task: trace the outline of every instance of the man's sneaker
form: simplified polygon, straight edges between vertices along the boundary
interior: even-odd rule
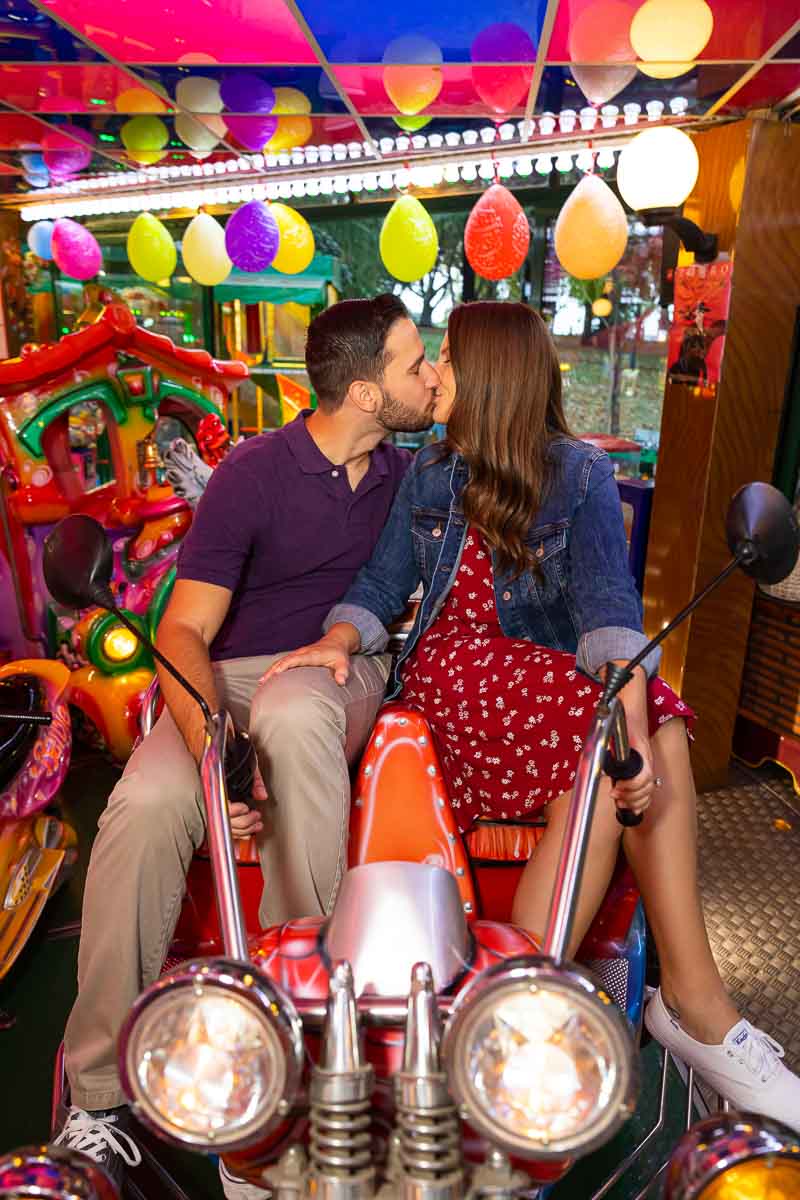
[[[771,1117],[800,1133],[800,1079],[781,1062],[784,1055],[784,1049],[764,1032],[742,1019],[729,1030],[721,1044],[709,1045],[696,1041],[684,1031],[665,1005],[658,988],[645,1011],[645,1024],[650,1034],[678,1058],[693,1068],[712,1089],[738,1109]]]
[[[123,1107],[104,1111],[86,1111],[76,1107],[71,1107],[63,1128],[53,1143],[57,1145],[63,1145],[83,1153],[103,1167],[117,1185],[121,1185],[126,1167],[137,1167],[142,1161],[139,1149],[132,1137],[123,1129],[127,1116],[127,1109]]]
[[[223,1190],[226,1200],[265,1200],[273,1194],[269,1189],[262,1188],[236,1176],[230,1172],[221,1158],[218,1167]]]

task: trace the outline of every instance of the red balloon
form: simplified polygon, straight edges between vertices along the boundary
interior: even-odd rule
[[[474,271],[483,278],[494,280],[506,278],[518,270],[527,256],[530,240],[530,230],[527,218],[521,206],[511,192],[501,184],[494,184],[482,195],[473,208],[466,223],[464,238],[466,256]]]
[[[525,103],[530,87],[536,55],[536,48],[528,33],[518,25],[511,23],[498,23],[485,28],[475,38],[471,46],[472,78],[474,89],[494,115],[503,117]]]

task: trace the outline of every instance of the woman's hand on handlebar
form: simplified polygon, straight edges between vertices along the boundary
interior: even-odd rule
[[[291,652],[280,659],[269,668],[259,682],[264,683],[286,671],[300,667],[316,667],[328,668],[332,673],[336,682],[341,685],[345,685],[350,675],[350,656],[358,651],[360,639],[357,630],[351,625],[344,623],[333,626],[326,635],[317,642]]]
[[[645,812],[652,800],[656,785],[653,755],[649,737],[630,735],[631,748],[637,750],[643,761],[642,770],[630,780],[620,780],[613,784],[611,792],[612,801],[620,808],[627,809],[638,814]]]

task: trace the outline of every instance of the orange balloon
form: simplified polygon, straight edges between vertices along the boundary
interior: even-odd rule
[[[388,97],[401,114],[414,116],[421,112],[437,99],[443,85],[442,68],[436,65],[422,64],[420,65],[393,65],[385,66],[383,72],[383,84]]]
[[[304,146],[312,137],[313,127],[311,118],[304,114],[278,116],[276,130],[264,147],[264,153],[276,153]]]
[[[478,200],[470,214],[465,227],[464,242],[467,259],[476,273],[486,279],[497,280],[505,278],[517,271],[527,256],[530,240],[530,230],[528,220],[518,201],[508,189],[499,184],[493,184]]]

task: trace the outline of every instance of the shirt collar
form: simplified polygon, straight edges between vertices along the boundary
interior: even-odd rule
[[[288,445],[303,473],[308,474],[318,474],[329,473],[337,467],[321,451],[306,427],[306,421],[313,410],[307,409],[301,411],[296,418],[284,427],[284,434]],[[370,456],[370,464],[367,474],[371,474],[374,469],[381,476],[386,476],[388,472],[387,456],[383,444],[379,443]]]

